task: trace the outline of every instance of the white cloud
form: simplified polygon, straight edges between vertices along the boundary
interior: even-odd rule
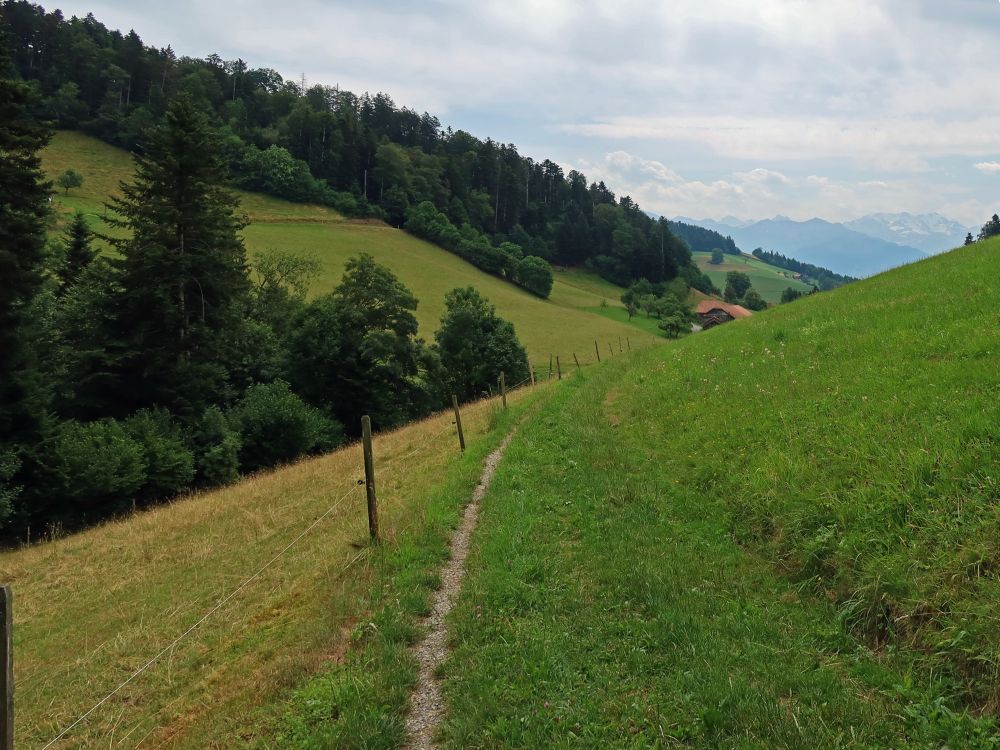
[[[974,168],[983,173],[993,175],[1000,174],[1000,162],[992,161],[985,162],[975,163]]]

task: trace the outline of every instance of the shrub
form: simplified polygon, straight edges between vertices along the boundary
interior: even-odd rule
[[[553,276],[550,264],[543,259],[535,256],[526,256],[519,261],[516,267],[516,279],[521,286],[542,298],[549,298],[553,284]]]
[[[146,467],[146,480],[139,493],[144,499],[153,500],[169,497],[177,494],[190,486],[195,474],[194,455],[185,443],[183,434],[165,409],[141,410],[125,421],[124,426],[128,435],[141,446]]]
[[[12,515],[15,501],[20,492],[21,488],[13,483],[13,478],[22,464],[16,453],[12,448],[0,448],[0,524]]]
[[[130,436],[121,423],[113,419],[103,419],[95,422],[81,423],[73,420],[61,423],[55,429],[44,449],[48,489],[56,506],[62,501],[75,507],[55,510],[70,510],[72,515],[93,511],[105,515],[129,506],[135,494],[146,482],[146,464],[143,445]]]
[[[218,486],[236,481],[239,475],[239,455],[241,444],[239,433],[231,427],[224,414],[218,407],[212,406],[207,409],[188,436],[195,457],[196,469],[196,483],[203,487]]]
[[[232,411],[232,422],[239,427],[242,440],[240,462],[243,469],[249,471],[270,467],[309,453],[332,449],[342,441],[342,429],[339,424],[329,419],[319,410],[310,406],[290,390],[289,383],[277,379],[274,383],[254,385]]]

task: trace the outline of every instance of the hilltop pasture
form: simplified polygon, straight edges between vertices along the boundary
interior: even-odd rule
[[[412,290],[420,303],[416,312],[422,337],[431,339],[443,313],[445,292],[456,287],[473,285],[496,306],[499,314],[512,322],[536,367],[547,366],[550,353],[571,360],[573,352],[589,363],[595,339],[605,342],[636,334],[636,328],[587,311],[605,301],[620,308],[621,289],[585,271],[556,271],[556,280],[549,300],[543,300],[513,285],[485,273],[443,249],[378,221],[349,219],[328,208],[295,203],[237,190],[243,208],[251,222],[244,232],[249,255],[266,250],[290,251],[317,259],[322,271],[310,290],[313,295],[328,293],[340,280],[346,260],[364,251],[392,270]],[[102,219],[108,197],[117,194],[120,183],[132,177],[132,159],[128,153],[76,132],[58,132],[43,153],[43,165],[50,180],[72,167],[84,176],[84,186],[53,196],[59,220],[54,232],[62,231],[73,211],[84,211],[93,229],[108,231]],[[643,338],[643,345],[653,344],[652,339]]]

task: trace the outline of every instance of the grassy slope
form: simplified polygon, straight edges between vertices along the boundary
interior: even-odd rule
[[[633,333],[635,329],[586,310],[599,305],[604,297],[617,305],[620,289],[584,272],[559,272],[549,301],[544,301],[508,283],[484,273],[454,255],[379,222],[348,220],[329,209],[286,202],[257,194],[237,191],[252,223],[244,233],[250,254],[269,249],[286,250],[314,256],[322,265],[321,275],[313,290],[317,295],[330,290],[340,279],[346,259],[365,251],[393,270],[414,293],[420,302],[417,312],[422,336],[430,340],[441,319],[444,294],[453,287],[473,285],[492,301],[502,316],[511,320],[536,367],[546,364],[551,353],[571,361],[574,350],[585,362],[596,338],[605,343]],[[127,153],[79,133],[60,132],[43,154],[43,165],[52,179],[70,166],[85,175],[84,185],[67,196],[57,195],[55,204],[63,220],[73,210],[84,210],[95,227],[100,227],[104,201],[117,192],[119,183],[132,177],[132,161]]]
[[[751,278],[752,284],[766,301],[773,303],[780,302],[782,292],[789,287],[801,291],[810,291],[811,287],[804,283],[785,276],[785,271],[753,257],[744,255],[737,258],[731,255],[725,255],[725,262],[719,266],[710,264],[711,253],[697,252],[693,254],[699,268],[708,274],[714,284],[722,291],[726,286],[726,274],[730,271],[738,271],[746,274]]]
[[[962,712],[995,714],[1000,706],[1000,628],[995,614],[1000,595],[1000,495],[996,479],[1000,460],[1000,335],[992,309],[999,290],[987,269],[1000,249],[998,240],[966,248],[780,308],[576,377],[577,396],[564,392],[515,440],[484,504],[465,590],[453,618],[457,649],[445,672],[452,710],[446,731],[448,747],[657,746],[738,747],[997,747],[997,724]]]
[[[373,607],[384,611],[386,595],[398,606],[420,607],[447,547],[447,532],[479,476],[481,457],[499,440],[509,419],[495,428],[494,404],[478,403],[462,409],[468,452],[460,457],[450,412],[375,438],[381,526],[387,542],[378,554],[364,551],[367,533],[364,497],[355,480],[364,474],[357,445],[166,506],[50,543],[0,554],[0,579],[14,585],[18,746],[39,747],[185,630],[282,549],[348,491],[353,490],[336,510],[264,573],[149,670],[101,708],[56,747],[132,747],[167,744],[183,748],[232,747],[242,738],[269,746],[289,691],[320,671],[329,682],[348,676],[359,691],[362,685],[354,664],[343,659],[355,621]],[[403,691],[412,665],[396,651],[392,655]],[[548,391],[512,393],[513,413]],[[400,733],[397,714],[387,710],[379,730]],[[404,628],[404,612],[388,618]]]

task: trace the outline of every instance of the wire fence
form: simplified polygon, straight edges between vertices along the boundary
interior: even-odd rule
[[[42,746],[42,750],[48,750],[68,737],[118,694],[154,667],[168,654],[172,652],[229,603],[235,599],[305,539],[319,526],[341,508],[347,500],[364,489],[368,481],[367,476],[365,480],[351,480],[351,486],[279,550],[243,579],[196,620],[94,703],[65,726],[50,740]],[[443,435],[456,430],[456,422],[449,419],[447,423],[428,438],[423,438],[418,446],[402,455],[393,457],[379,465],[379,473],[389,472],[427,451],[431,450]],[[532,369],[530,375],[519,382],[503,388],[504,393],[495,394],[497,399],[523,387],[556,377],[556,372],[550,370],[547,378],[538,377]],[[343,574],[374,547],[366,546],[355,555],[338,571],[338,576]],[[275,534],[292,528],[295,524],[288,524]],[[0,750],[7,750],[6,746],[0,741]],[[576,367],[581,365],[574,353]],[[9,628],[4,637],[9,640]]]

